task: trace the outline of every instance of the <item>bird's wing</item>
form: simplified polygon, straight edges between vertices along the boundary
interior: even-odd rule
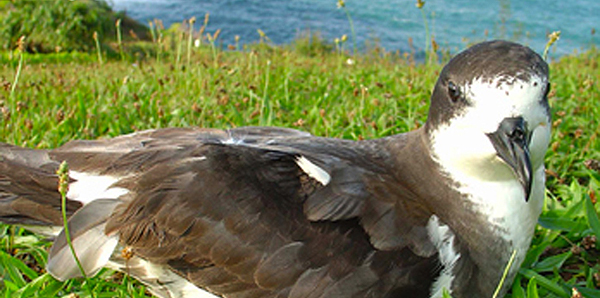
[[[109,140],[72,142],[49,153],[53,161],[67,160],[75,172],[113,177],[115,181],[111,187],[127,190],[105,224],[106,244],[116,236],[138,256],[158,264],[165,264],[198,286],[228,297],[364,297],[394,293],[428,291],[428,284],[422,279],[435,273],[437,264],[429,258],[435,252],[427,236],[426,225],[429,216],[426,205],[413,196],[409,188],[398,182],[388,170],[390,159],[384,147],[376,143],[346,141],[313,137],[308,134],[289,129],[250,127],[230,130],[170,129],[142,132]],[[96,219],[90,228],[98,227]]]

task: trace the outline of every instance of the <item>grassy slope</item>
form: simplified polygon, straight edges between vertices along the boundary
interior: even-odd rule
[[[99,65],[92,56],[56,63],[33,63],[34,58],[28,58],[12,98],[10,92],[16,69],[15,62],[0,65],[0,99],[0,141],[19,145],[40,148],[56,147],[72,139],[89,139],[109,137],[144,129],[175,126],[195,126],[224,128],[249,125],[270,125],[298,128],[317,135],[352,139],[381,137],[414,129],[425,122],[430,92],[442,65],[416,65],[392,55],[362,55],[351,65],[347,65],[347,57],[336,54],[307,56],[291,50],[260,46],[254,51],[213,53],[210,48],[197,49],[192,58],[192,63],[177,67],[173,57],[136,63],[114,61]],[[586,169],[584,162],[591,159],[600,160],[600,124],[598,51],[565,58],[551,66],[553,87],[550,97],[554,119],[552,146],[546,158],[549,171],[547,205],[527,259],[513,289],[513,297],[571,297],[571,288],[577,286],[585,297],[599,297],[600,251],[589,222],[593,223],[599,207],[585,202],[600,192],[600,173]],[[75,292],[87,297],[90,287],[98,297],[144,297],[144,290],[128,278],[105,271],[86,283],[81,280],[69,281],[65,284],[55,281],[40,269],[46,257],[45,250],[48,246],[37,237],[17,229],[1,226],[0,275],[5,282],[0,285],[5,297],[52,296]],[[600,237],[599,226],[594,235]]]

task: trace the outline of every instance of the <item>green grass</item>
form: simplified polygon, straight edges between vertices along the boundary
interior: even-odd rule
[[[100,65],[95,54],[27,55],[12,98],[10,92],[17,68],[18,55],[0,54],[0,141],[35,148],[52,148],[74,139],[106,138],[149,128],[192,126],[223,128],[265,124],[302,129],[316,135],[352,139],[375,138],[408,131],[424,124],[429,103],[428,99],[442,64],[414,64],[411,59],[378,50],[353,57],[354,63],[350,66],[344,53],[322,50],[323,45],[312,41],[292,47],[258,44],[247,47],[246,51],[224,51],[207,46],[192,49],[190,63],[176,61],[175,46],[146,51],[146,60],[130,56],[123,61],[109,60]],[[585,161],[600,160],[600,120],[599,50],[591,49],[581,54],[565,57],[551,65],[552,87],[550,98],[554,116],[552,144],[545,160],[548,168],[547,201],[533,243],[509,297],[571,297],[574,287],[585,297],[600,297],[600,242],[600,222],[597,217],[600,204],[593,204],[590,199],[600,196],[600,173],[586,168]],[[89,297],[88,288],[98,297],[146,297],[145,289],[129,277],[106,270],[90,280],[71,280],[61,284],[42,270],[47,257],[48,242],[21,229],[0,225],[0,258],[0,288],[3,297],[51,297],[76,293],[82,297]],[[165,45],[172,42],[165,37]]]

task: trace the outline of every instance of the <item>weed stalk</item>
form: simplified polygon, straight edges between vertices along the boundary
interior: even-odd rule
[[[424,23],[425,31],[425,46],[424,50],[425,54],[425,64],[429,63],[429,44],[430,36],[428,23],[426,14],[423,8],[425,4],[425,1],[421,0],[417,0],[416,7],[421,11],[422,17]]]
[[[268,43],[269,39],[265,32],[260,29],[257,29],[257,31],[260,37],[260,39],[259,43],[263,44],[266,40]]]
[[[202,39],[203,34],[207,27],[209,21],[209,17],[210,17],[209,13],[206,13],[204,19],[203,25],[202,26],[199,30],[199,35],[200,37],[198,41],[198,47],[201,47],[202,45],[203,40]]]
[[[211,33],[207,33],[207,37],[210,43],[213,56],[214,65],[215,69],[218,69],[219,65],[218,64],[218,57],[216,48],[215,43],[219,35],[221,30],[219,29],[212,35],[209,34]]]
[[[356,36],[355,30],[351,16],[348,9],[347,8],[344,0],[338,0],[337,4],[338,8],[342,8],[346,14],[350,27],[352,36],[353,46],[353,55],[355,56],[357,51]]]
[[[338,63],[338,69],[341,68],[341,45],[340,38],[335,38],[334,40],[336,52]]]
[[[183,42],[184,36],[184,32],[178,32],[178,38],[176,54],[176,59],[175,63],[176,65],[176,69],[180,69],[181,56],[182,52],[183,45],[184,41]]]
[[[266,71],[265,76],[265,83],[263,91],[262,101],[263,105],[261,111],[262,125],[270,126],[271,124],[272,113],[272,109],[270,101],[268,94],[268,87],[269,83],[270,73],[271,60],[267,60],[267,66],[265,70]]]
[[[93,35],[93,36],[95,43],[97,51],[98,61],[101,66],[103,63],[102,55],[101,50],[101,48],[99,40],[97,31],[95,31]]]
[[[150,33],[151,33],[152,40],[155,44],[156,42],[156,34],[154,30],[154,22],[152,21],[148,21],[149,29]]]
[[[82,275],[86,280],[86,286],[88,290],[91,297],[95,297],[95,296],[91,288],[90,282],[80,261],[77,255],[73,245],[69,229],[66,208],[66,197],[68,190],[69,184],[69,170],[67,162],[63,161],[56,172],[58,176],[59,180],[58,186],[58,190],[61,196],[61,211],[63,219],[63,227],[67,243],[75,261]]]
[[[189,67],[191,63],[191,56],[193,41],[193,30],[196,19],[197,18],[193,17],[188,21],[189,28],[189,32],[187,50],[187,66]]]
[[[157,49],[156,58],[157,63],[160,63],[160,58],[162,54],[163,49],[162,45],[163,37],[161,29],[165,29],[162,27],[162,23],[159,19],[154,19],[155,26],[154,26]]]
[[[117,38],[119,51],[121,59],[122,60],[124,60],[124,56],[122,40],[121,27],[121,19],[117,19],[116,24],[115,22],[116,28]]]
[[[21,36],[17,42],[17,47],[19,54],[19,61],[16,72],[14,81],[11,87],[9,98],[13,99],[14,92],[18,83],[21,72],[24,62],[24,54],[25,40],[25,36]]]

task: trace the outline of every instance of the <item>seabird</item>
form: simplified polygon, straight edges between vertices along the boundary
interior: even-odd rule
[[[431,97],[431,104],[426,124],[417,130],[378,139],[355,141],[318,137],[292,129],[264,127],[245,127],[226,130],[189,128],[173,128],[144,131],[105,140],[73,141],[53,150],[32,150],[5,144],[0,146],[0,220],[7,223],[52,228],[58,232],[49,255],[47,270],[60,281],[81,276],[67,245],[62,225],[56,170],[61,161],[67,161],[71,169],[67,205],[71,238],[87,275],[92,275],[104,266],[124,271],[146,284],[158,297],[280,297],[301,298],[394,297],[441,297],[445,289],[456,298],[490,297],[499,286],[499,298],[507,292],[527,251],[543,204],[545,181],[543,161],[550,137],[548,66],[540,56],[526,46],[504,41],[493,41],[476,44],[455,56],[441,71]],[[504,269],[509,268],[505,284],[500,284]]]

